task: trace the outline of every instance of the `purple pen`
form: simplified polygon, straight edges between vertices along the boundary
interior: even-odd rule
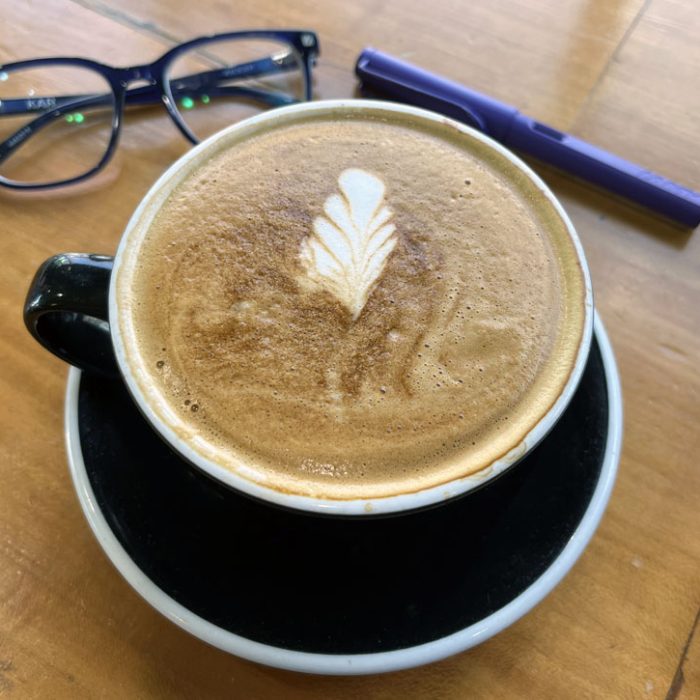
[[[529,154],[542,161],[624,197],[687,226],[694,228],[700,224],[700,194],[588,143],[521,114],[516,108],[371,48],[367,48],[360,54],[356,66],[356,73],[364,85],[391,98],[438,112],[473,126],[508,147]]]

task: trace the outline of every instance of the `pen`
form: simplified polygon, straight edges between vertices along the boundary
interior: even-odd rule
[[[624,197],[694,229],[700,222],[700,194],[584,141],[524,115],[518,109],[372,48],[367,48],[360,54],[356,66],[356,73],[364,85],[391,98],[438,112],[474,127],[508,147],[533,156],[542,161]]]

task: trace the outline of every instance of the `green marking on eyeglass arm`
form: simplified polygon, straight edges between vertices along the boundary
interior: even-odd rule
[[[194,101],[190,96],[182,98],[181,102],[181,106],[186,109],[190,109],[194,107]]]
[[[209,104],[210,100],[210,98],[209,96],[205,94],[206,95],[202,95],[201,99],[202,103],[207,104]]]
[[[79,124],[83,122],[85,118],[83,114],[78,112],[74,114],[74,122]]]
[[[74,120],[74,116],[71,114],[69,114],[65,116],[65,121],[69,123],[72,123]]]

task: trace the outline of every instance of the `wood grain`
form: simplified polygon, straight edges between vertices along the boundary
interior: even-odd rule
[[[268,669],[224,654],[189,636],[154,612],[120,577],[100,549],[84,521],[67,474],[62,431],[62,407],[66,368],[30,340],[19,315],[31,274],[46,256],[66,249],[112,253],[129,216],[152,182],[187,146],[166,117],[152,111],[126,123],[120,153],[104,175],[82,188],[31,197],[0,193],[2,276],[0,280],[0,484],[0,697],[367,698],[700,698],[700,642],[693,632],[700,606],[700,431],[700,245],[697,232],[684,231],[550,169],[535,164],[564,203],[581,235],[593,274],[597,305],[610,333],[622,374],[626,416],[625,444],[618,483],[598,533],[574,570],[540,606],[511,628],[472,651],[420,669],[366,678],[323,678]],[[51,54],[83,54],[115,65],[148,62],[175,41],[207,32],[249,27],[308,26],[319,32],[323,52],[316,73],[316,98],[355,95],[354,60],[362,47],[372,44],[518,105],[524,111],[700,190],[700,15],[694,0],[568,0],[514,0],[475,4],[436,0],[277,3],[272,0],[245,1],[71,0],[1,2],[0,61]]]

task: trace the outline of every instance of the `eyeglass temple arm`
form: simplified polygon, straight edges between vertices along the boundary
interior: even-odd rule
[[[180,91],[196,89],[202,90],[222,80],[231,80],[237,78],[251,78],[268,75],[296,68],[295,60],[291,52],[280,56],[275,56],[213,70],[180,77],[171,81],[171,91],[176,89]],[[100,95],[86,95],[66,95],[58,97],[45,96],[16,99],[0,100],[0,116],[4,116],[42,112],[52,108],[63,106],[67,103],[89,97],[96,97]],[[130,89],[126,93],[126,105],[153,104],[159,102],[161,93],[158,87],[153,84]],[[103,94],[107,100],[111,99],[111,95]]]
[[[284,53],[233,66],[229,66],[178,78],[174,78],[170,81],[171,89],[174,93],[176,89],[182,91],[195,89],[202,90],[223,80],[248,79],[275,74],[298,68],[298,64],[294,56],[291,52]]]
[[[86,96],[81,98],[76,96],[68,96],[64,98],[49,98],[56,99],[56,105],[53,110],[42,114],[24,125],[6,139],[0,143],[0,164],[5,160],[34,134],[68,112],[85,109],[102,105],[111,105],[113,99],[111,94]],[[26,100],[5,100],[0,108],[0,117],[10,114],[22,114],[19,110],[13,112],[1,110],[9,103],[18,102],[26,102]],[[59,99],[73,100],[62,104],[57,103]]]
[[[291,104],[296,101],[287,95],[244,86],[216,86],[217,81],[243,77],[248,78],[253,76],[266,75],[292,67],[272,57],[248,63],[178,78],[171,85],[171,91],[175,100],[182,92],[200,96],[206,94],[210,97],[223,96],[238,96],[258,100],[274,107]],[[72,111],[110,106],[113,99],[111,93],[92,95],[79,95],[55,97],[34,97],[30,99],[13,99],[0,101],[0,117],[31,113],[51,109],[24,125],[16,132],[0,143],[0,162],[2,162],[36,132]],[[125,101],[127,106],[143,106],[161,103],[161,91],[158,85],[146,85],[126,91]]]

